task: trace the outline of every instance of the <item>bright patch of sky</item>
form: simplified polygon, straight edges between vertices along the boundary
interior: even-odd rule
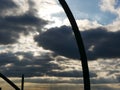
[[[70,7],[72,11],[76,18],[77,19],[87,19],[91,21],[96,21],[104,25],[106,25],[110,23],[111,23],[116,19],[117,15],[114,14],[109,12],[103,12],[100,8],[101,0],[90,0],[92,1],[86,0],[66,0]],[[116,4],[116,7],[120,6],[119,5],[119,4],[120,3]],[[118,2],[120,2],[119,0]]]

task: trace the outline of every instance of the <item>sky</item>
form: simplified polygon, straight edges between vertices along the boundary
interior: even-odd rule
[[[10,77],[13,81],[18,83],[23,73],[25,76],[26,83],[59,83],[78,84],[83,84],[82,76],[82,72],[81,61],[79,60],[80,56],[78,50],[78,49],[72,29],[63,9],[57,0],[0,0],[0,59],[0,73],[2,73],[8,77]],[[120,47],[119,37],[120,35],[120,0],[66,0],[75,18],[77,23],[84,42],[86,52],[88,59],[90,74],[91,84],[113,84],[118,85],[115,87],[110,87],[110,85],[104,88],[111,90],[116,90],[120,89]],[[96,90],[98,86],[94,86],[94,90]],[[0,83],[4,82],[0,78]]]

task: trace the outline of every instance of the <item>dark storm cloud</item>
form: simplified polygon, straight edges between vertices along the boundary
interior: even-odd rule
[[[1,53],[0,56],[0,66],[5,65],[7,61],[7,63],[15,63],[18,62],[14,60],[17,60],[17,56],[16,58],[12,53]]]
[[[11,0],[0,0],[0,12],[2,12],[6,10],[10,10],[9,9],[17,7],[17,5]]]
[[[55,27],[57,28],[52,28],[47,31],[44,33],[40,34],[40,35],[35,37],[35,39],[38,43],[39,45],[45,47],[43,48],[51,50],[58,54],[68,57],[73,58],[79,58],[78,49],[76,44],[75,39],[71,30],[70,31],[70,27],[63,26],[59,28]]]
[[[16,42],[16,38],[20,38],[19,37],[17,34],[9,32],[4,32],[0,31],[0,44],[8,44]]]
[[[95,29],[82,32],[83,37],[87,51],[88,55],[88,56],[90,59],[105,58],[120,58],[120,44],[119,40],[120,42],[120,36],[119,38],[120,34],[120,31],[114,32],[109,32],[104,28],[99,28]],[[92,45],[94,46],[92,51],[88,50]]]
[[[117,76],[118,81],[120,84],[120,74],[119,76]]]
[[[22,73],[23,74],[27,77],[40,76],[48,75],[46,76],[64,77],[75,77],[79,78],[82,77],[82,72],[81,70],[77,71],[79,70],[74,70],[64,71],[63,67],[60,67],[58,64],[52,63],[49,62],[54,61],[50,56],[48,53],[48,55],[46,54],[42,56],[39,56],[35,57],[30,53],[25,53],[21,52],[15,53],[14,54],[9,52],[10,53],[4,53],[0,54],[0,72],[7,76],[12,77],[21,77]],[[91,77],[95,77],[97,76],[94,72],[90,72]],[[18,56],[20,56],[19,55],[24,57],[20,60]],[[56,70],[57,70],[57,72],[53,71]],[[62,73],[61,71],[62,69]]]
[[[0,18],[0,44],[10,44],[16,42],[16,41],[19,37],[19,34],[22,33],[26,34],[35,30],[31,29],[27,29],[26,26],[29,27],[36,27],[38,29],[44,28],[43,27],[46,23],[47,25],[47,21],[44,20],[28,14],[24,14],[26,15],[18,16],[9,16],[2,18]]]
[[[119,41],[120,31],[114,32],[109,32],[104,28],[98,28],[94,29],[83,31],[81,33],[83,37],[83,39],[85,46],[87,54],[89,60],[93,60],[99,58],[120,58],[120,43]],[[62,55],[71,58],[79,59],[79,55],[78,50],[74,36],[72,32],[71,28],[70,28],[66,26],[63,26],[59,28],[52,28],[41,34],[35,37],[35,39],[38,43],[41,46],[46,49],[47,49],[51,50],[60,55]]]
[[[35,16],[31,15],[28,13],[25,14],[20,16],[9,16],[4,18],[4,21],[8,23],[9,25],[10,23],[16,25],[14,24],[18,25],[16,24],[21,25],[29,25],[27,26],[33,25],[38,26],[39,24],[41,28],[42,24],[45,25],[43,24],[47,24],[47,22]]]
[[[35,57],[31,54],[29,53],[24,53],[21,52],[17,53],[4,53],[0,54],[0,72],[6,75],[6,76],[15,77],[19,77],[23,74],[25,74],[26,77],[41,76],[48,75],[48,72],[50,72],[54,69],[60,69],[60,67],[58,65],[49,63],[52,59],[48,56],[50,55],[46,55]],[[24,57],[22,60],[19,60],[18,56],[21,55]]]
[[[34,27],[40,31],[44,26],[45,25],[46,25],[48,21],[42,19],[38,17],[37,18],[35,11],[34,13],[32,8],[29,8],[29,10],[23,14],[19,15],[17,15],[15,16],[13,12],[13,15],[3,16],[0,15],[0,44],[11,44],[16,42],[19,37],[20,32],[21,33],[28,34],[30,32],[35,31],[32,28]],[[13,2],[11,1],[13,0],[1,0],[0,3],[0,11],[2,8],[2,10],[12,7]],[[4,6],[4,5],[8,5],[9,6]],[[1,5],[2,3],[2,7]],[[30,7],[32,7],[31,5]],[[29,30],[28,28],[29,26]]]

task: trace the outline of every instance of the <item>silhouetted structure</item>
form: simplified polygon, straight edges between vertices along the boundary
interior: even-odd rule
[[[0,88],[0,90],[2,90],[2,88]]]
[[[8,83],[16,90],[20,90],[21,89],[17,86],[15,84],[2,74],[0,72],[0,77],[2,78]]]
[[[80,52],[82,66],[83,72],[84,86],[84,90],[90,90],[90,81],[89,70],[88,65],[87,58],[84,46],[82,38],[79,30],[77,24],[71,11],[65,0],[59,0],[60,3],[65,11],[66,14],[71,24],[73,32],[74,32],[75,37],[79,50],[79,54]]]
[[[22,75],[21,86],[21,90],[24,90],[24,75]]]

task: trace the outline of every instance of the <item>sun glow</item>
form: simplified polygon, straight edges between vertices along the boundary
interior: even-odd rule
[[[19,55],[17,56],[20,61],[24,59],[24,56],[23,55]]]

